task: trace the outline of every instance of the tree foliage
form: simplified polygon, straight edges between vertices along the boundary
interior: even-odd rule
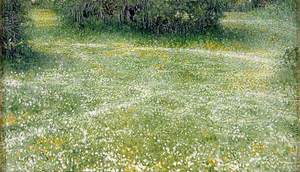
[[[4,0],[3,11],[3,32],[2,39],[4,47],[4,50],[5,56],[10,57],[15,57],[17,54],[18,48],[24,44],[24,32],[23,23],[25,19],[25,12],[24,8],[25,4],[26,3],[21,0]]]
[[[109,22],[116,22],[121,24],[125,24],[152,31],[159,32],[184,32],[193,30],[194,31],[202,31],[206,29],[218,25],[218,20],[222,15],[222,11],[225,0],[67,0],[61,1],[57,0],[56,4],[64,13],[66,17],[70,19],[74,22],[82,26],[91,21],[102,22],[106,23]]]

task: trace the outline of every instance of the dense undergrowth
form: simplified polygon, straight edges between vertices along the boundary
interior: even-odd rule
[[[134,0],[114,0],[116,1],[108,0],[104,0],[88,1],[84,0],[78,1],[68,0],[66,1],[57,1],[56,5],[65,17],[65,18],[82,27],[86,25],[98,23],[99,24],[111,24],[126,25],[132,27],[157,33],[163,33],[167,32],[176,33],[184,33],[194,31],[204,31],[209,28],[213,27],[218,24],[218,20],[222,15],[223,7],[227,0],[212,0],[208,1],[204,0],[190,1],[178,1]]]
[[[1,23],[3,27],[3,34],[1,35],[1,39],[3,46],[4,44],[4,50],[3,48],[4,55],[7,59],[11,59],[22,58],[27,52],[29,50],[26,43],[26,35],[24,32],[27,18],[26,17],[26,9],[28,4],[24,1],[14,0],[4,0],[1,5],[2,5],[3,15],[3,23]]]

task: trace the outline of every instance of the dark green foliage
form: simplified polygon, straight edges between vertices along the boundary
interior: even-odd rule
[[[212,0],[208,1],[204,0],[173,1],[166,0],[162,1],[149,1],[147,5],[144,10],[142,10],[136,18],[138,27],[139,25],[147,29],[154,30],[158,32],[176,32],[198,31],[202,31],[206,29],[217,25],[219,19],[222,15],[222,2],[219,0]]]
[[[3,36],[4,52],[6,57],[10,57],[13,58],[19,55],[19,49],[23,46],[25,45],[24,33],[23,32],[24,28],[23,27],[23,23],[25,19],[25,9],[24,11],[25,2],[18,0],[5,0],[4,7],[4,22],[3,20],[4,26]]]
[[[130,25],[142,29],[160,33],[162,32],[183,33],[193,31],[203,31],[218,24],[218,20],[222,15],[222,10],[226,0],[187,0],[181,1],[159,0],[97,0],[93,1],[83,0],[68,0],[66,1],[57,1],[56,6],[60,8],[67,18],[81,26],[83,26],[89,23],[116,23]]]
[[[284,53],[280,58],[280,60],[278,64],[277,63],[278,71],[276,77],[276,81],[281,84],[283,84],[284,87],[291,86],[297,86],[298,83],[297,78],[297,66],[299,57],[299,48],[297,47],[289,47],[288,49],[287,47]]]
[[[298,49],[300,48],[296,47],[291,47],[293,48],[287,48],[285,51],[285,52],[283,56],[283,60],[282,62],[284,67],[291,69],[293,71],[295,71],[297,66],[298,54]]]

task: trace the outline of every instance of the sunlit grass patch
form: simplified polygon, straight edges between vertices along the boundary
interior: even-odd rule
[[[238,73],[234,74],[228,78],[229,83],[225,85],[228,89],[241,90],[252,90],[263,91],[268,90],[271,86],[271,82],[270,82],[274,77],[274,71],[268,67],[263,67],[262,65],[262,67],[255,69],[248,69]]]
[[[57,16],[54,11],[45,9],[35,9],[31,11],[31,14],[30,14],[34,24],[38,27],[46,27],[57,26],[58,24],[58,20]]]

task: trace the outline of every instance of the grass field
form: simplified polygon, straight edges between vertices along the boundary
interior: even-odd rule
[[[31,47],[36,52],[33,58],[22,61],[17,65],[7,64],[5,70],[5,108],[7,163],[7,171],[168,171],[296,171],[297,142],[299,141],[299,130],[296,109],[296,98],[295,81],[290,70],[285,66],[280,65],[286,48],[294,46],[296,41],[296,23],[291,15],[286,18],[272,17],[261,11],[244,13],[227,13],[222,20],[223,29],[203,35],[191,35],[183,38],[179,36],[165,35],[158,36],[113,29],[86,30],[82,32],[75,28],[64,26],[57,14],[48,9],[31,9],[30,14],[32,26],[28,31]]]

